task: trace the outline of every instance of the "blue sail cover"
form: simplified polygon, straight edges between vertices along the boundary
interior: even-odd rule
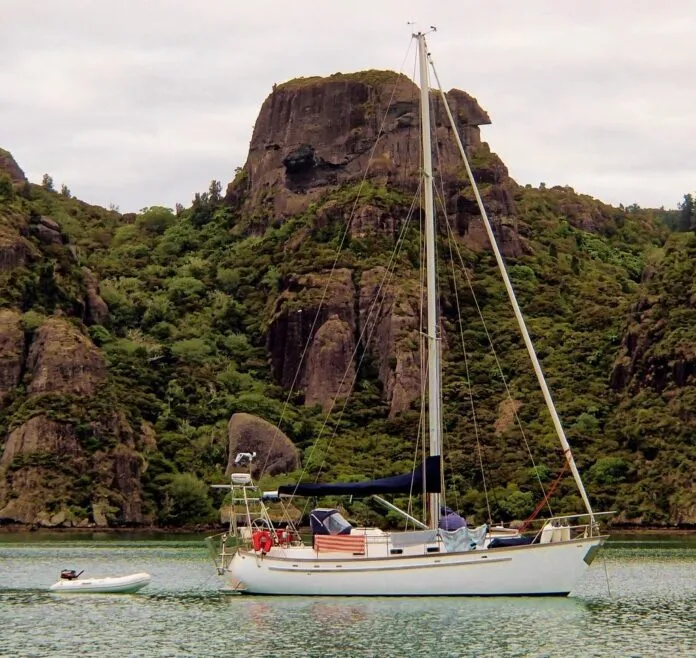
[[[278,494],[303,496],[307,497],[341,495],[364,497],[377,494],[417,494],[423,491],[430,493],[441,493],[441,464],[439,456],[431,456],[426,458],[425,466],[416,469],[410,473],[361,482],[349,483],[336,483],[318,484],[314,483],[282,485],[278,487]]]

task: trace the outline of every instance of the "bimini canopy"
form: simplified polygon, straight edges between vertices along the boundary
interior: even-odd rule
[[[312,511],[310,515],[310,524],[313,535],[339,535],[350,534],[352,527],[350,523],[335,509],[323,508],[317,508]]]
[[[347,495],[361,497],[383,494],[418,494],[424,491],[428,493],[441,493],[441,469],[439,456],[432,456],[427,458],[424,467],[420,467],[409,473],[362,482],[318,484],[314,483],[282,485],[278,489],[278,493],[283,495],[312,497],[338,495]]]

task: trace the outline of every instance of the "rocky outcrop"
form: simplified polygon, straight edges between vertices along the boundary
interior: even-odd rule
[[[125,524],[141,524],[145,521],[143,513],[143,500],[141,478],[144,468],[144,462],[142,456],[131,446],[125,443],[118,443],[114,449],[106,453],[96,453],[93,462],[93,472],[97,474],[100,483],[103,490],[108,491],[108,501],[111,507],[115,507],[118,514],[118,522]],[[104,509],[104,500],[93,500],[93,507]],[[99,525],[99,520],[95,514],[94,521]]]
[[[360,280],[359,308],[363,339],[378,365],[378,371],[390,409],[390,417],[408,409],[413,401],[419,398],[421,391],[419,351],[419,333],[417,296],[410,294],[403,281],[398,289],[386,275],[385,267],[375,267],[363,273]]]
[[[684,302],[675,309],[669,307],[666,295],[645,295],[634,304],[631,310],[632,319],[623,336],[619,353],[615,360],[610,378],[612,388],[616,391],[625,390],[634,395],[642,388],[651,388],[661,392],[669,386],[683,387],[696,380],[696,343],[688,334],[688,327],[693,326],[691,319],[696,318],[696,303],[691,304],[687,282],[680,283],[667,276],[663,284],[675,286],[674,297],[682,296]],[[655,285],[660,286],[659,279],[664,276],[664,272],[655,272]]]
[[[68,458],[80,452],[80,447],[74,433],[74,429],[70,424],[53,421],[45,416],[41,415],[33,417],[21,426],[10,433],[0,460],[0,466],[9,466],[15,458],[22,454],[49,453],[54,453]]]
[[[28,181],[23,171],[16,162],[10,152],[0,148],[0,175],[4,174],[8,175],[13,183],[24,183]]]
[[[498,409],[498,416],[495,422],[494,427],[496,435],[500,435],[504,433],[515,425],[516,417],[522,406],[522,402],[511,398],[507,398],[500,402]]]
[[[234,463],[237,454],[241,452],[256,452],[256,457],[253,463],[252,473],[256,478],[263,474],[274,475],[295,470],[299,465],[299,455],[297,449],[289,438],[275,426],[263,419],[248,413],[235,413],[230,419],[228,426],[228,453],[229,457],[226,471],[228,475],[237,469]]]
[[[10,226],[0,224],[0,272],[4,271],[8,271],[25,265],[33,259],[39,256],[39,252],[34,245],[22,236],[18,230]]]
[[[334,399],[350,394],[355,376],[355,365],[362,349],[366,349],[378,366],[378,373],[392,417],[408,408],[420,394],[418,311],[417,294],[409,289],[414,283],[402,280],[396,287],[384,268],[377,267],[362,273],[357,292],[349,269],[337,269],[330,278],[328,273],[305,275],[293,278],[276,302],[274,317],[268,333],[268,347],[273,373],[283,387],[305,392],[305,405],[320,404],[327,411]]]
[[[352,333],[356,325],[354,304],[355,294],[351,271],[347,269],[337,269],[331,274],[327,272],[291,277],[284,291],[276,301],[273,316],[267,337],[267,346],[275,379],[284,387],[289,388],[294,384],[296,390],[305,390],[308,380],[307,357],[301,361],[306,345],[315,338],[326,322],[334,316],[350,328]],[[321,348],[318,343],[314,353],[319,354]],[[315,390],[320,380],[315,378]],[[315,399],[314,403],[318,401],[323,404],[323,399]]]
[[[307,380],[305,398],[305,405],[310,406],[319,403],[326,412],[331,408],[335,400],[349,396],[355,377],[355,353],[354,328],[336,315],[332,315],[317,331],[308,350],[307,359]]]
[[[99,281],[96,275],[87,267],[82,267],[82,273],[86,288],[85,321],[88,325],[92,325],[96,324],[101,325],[108,323],[109,315],[109,307],[100,295],[99,285]]]
[[[276,86],[263,104],[254,128],[248,158],[242,172],[228,189],[228,200],[243,198],[246,209],[268,216],[269,222],[301,212],[328,187],[362,179],[370,160],[369,177],[407,189],[415,189],[420,167],[419,90],[407,77],[388,71],[365,71],[353,74],[338,74],[325,78],[302,78]],[[491,122],[475,99],[459,89],[447,93],[459,131],[467,147],[474,149],[481,145],[478,126]],[[433,96],[435,134],[439,149],[439,162],[447,178],[456,178],[462,165],[439,97]]]
[[[59,224],[49,217],[45,216],[41,216],[36,223],[32,225],[32,231],[37,237],[40,242],[46,245],[63,245],[64,242]]]
[[[51,317],[39,327],[31,344],[27,361],[27,370],[29,374],[29,382],[27,389],[28,394],[45,393],[73,393],[79,395],[92,395],[106,379],[107,374],[105,361],[101,353],[86,336],[81,333],[75,326],[63,318]]]
[[[116,413],[100,422],[108,433],[121,439],[113,449],[90,452],[82,446],[72,423],[59,422],[44,414],[34,416],[9,434],[0,461],[0,522],[10,522],[51,527],[86,525],[107,526],[113,524],[141,524],[147,520],[143,516],[141,478],[144,460],[135,450],[127,423]],[[82,516],[69,506],[69,500],[89,500],[88,506],[83,509]],[[82,477],[90,482],[89,489],[78,489]]]
[[[77,458],[81,457],[81,451],[72,424],[55,422],[44,415],[37,415],[10,433],[0,460],[0,486],[0,522],[52,525],[51,519],[58,510],[48,513],[48,506],[54,507],[55,503],[68,497],[71,486],[68,479],[60,476],[58,469],[61,460],[74,466]]]
[[[0,309],[0,406],[6,394],[20,383],[24,356],[24,332],[21,326],[21,315],[18,311],[11,309]]]

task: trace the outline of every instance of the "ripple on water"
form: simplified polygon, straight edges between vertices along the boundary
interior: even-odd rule
[[[226,656],[257,655],[293,657],[362,656],[555,656],[615,656],[696,655],[696,643],[692,620],[696,619],[696,551],[688,546],[674,550],[656,545],[618,545],[602,553],[572,598],[425,599],[246,597],[221,594],[201,541],[161,540],[144,541],[120,539],[83,541],[0,542],[0,562],[3,576],[0,591],[0,654],[19,656]],[[88,574],[116,574],[144,570],[154,575],[152,584],[136,595],[97,595],[59,596],[45,590],[66,567],[85,569]]]

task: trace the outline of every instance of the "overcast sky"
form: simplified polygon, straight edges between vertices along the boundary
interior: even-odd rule
[[[355,0],[311,2],[306,0],[0,0],[0,146],[10,150],[32,181],[39,182],[44,171],[52,174],[57,186],[64,181],[78,198],[102,205],[117,204],[125,212],[152,205],[189,204],[194,192],[206,190],[211,178],[228,182],[245,159],[254,120],[273,84],[294,77],[373,68],[399,69],[411,35],[407,20],[439,27],[428,41],[444,86],[461,88],[475,96],[494,122],[481,132],[519,183],[567,184],[608,202],[673,207],[685,192],[696,190],[696,4],[693,0]]]

